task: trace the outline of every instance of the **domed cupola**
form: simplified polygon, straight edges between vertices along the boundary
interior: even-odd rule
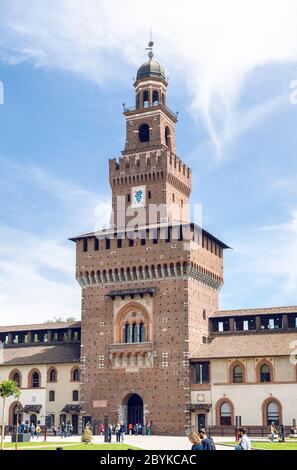
[[[150,40],[149,47],[146,49],[150,51],[149,52],[148,54],[149,60],[143,63],[140,67],[137,72],[137,81],[142,80],[148,78],[160,78],[166,81],[166,77],[164,68],[156,61],[153,60],[154,54],[152,49],[153,49],[154,42]]]
[[[157,62],[152,60],[149,60],[141,65],[137,72],[137,80],[141,80],[147,78],[160,78],[166,80],[165,72],[163,67]]]

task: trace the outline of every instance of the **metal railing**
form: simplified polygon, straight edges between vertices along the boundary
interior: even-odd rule
[[[165,109],[166,111],[175,117],[176,120],[178,117],[178,113],[171,110],[168,106],[163,104],[160,102],[157,103],[151,106],[144,107],[128,106],[130,107],[123,106],[124,112],[124,113],[128,112],[132,112],[138,110],[150,110],[155,108],[158,107]]]

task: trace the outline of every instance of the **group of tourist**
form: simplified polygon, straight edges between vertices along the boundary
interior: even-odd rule
[[[112,436],[116,436],[116,442],[124,442],[124,438],[125,434],[134,435],[136,436],[141,435],[145,432],[147,436],[150,436],[152,432],[152,424],[150,420],[146,422],[145,430],[142,423],[138,423],[134,424],[130,423],[127,428],[123,422],[119,422],[115,425],[109,425],[108,430],[109,442],[112,442]],[[105,431],[104,424],[100,423],[98,429],[98,434],[103,436]]]
[[[210,451],[216,450],[216,447],[213,438],[208,434],[206,430],[202,428],[197,432],[199,433],[191,432],[188,437],[192,445],[192,451],[205,450]],[[238,432],[239,441],[234,450],[251,450],[251,442],[247,435],[246,429],[241,428]]]
[[[54,437],[59,436],[62,438],[64,438],[72,436],[74,430],[72,424],[68,424],[66,425],[63,421],[59,427],[55,426],[52,428],[53,430]]]

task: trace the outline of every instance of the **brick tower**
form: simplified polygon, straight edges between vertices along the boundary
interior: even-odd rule
[[[190,426],[190,404],[191,382],[189,360],[201,342],[208,340],[208,316],[218,308],[218,293],[223,281],[223,250],[226,246],[213,236],[189,222],[189,199],[191,191],[191,171],[176,154],[175,135],[176,116],[166,105],[167,83],[163,68],[155,61],[151,49],[148,60],[139,68],[135,85],[136,107],[124,109],[127,127],[125,148],[119,160],[114,159],[109,162],[113,215],[111,229],[95,233],[90,233],[73,238],[77,247],[76,277],[82,288],[81,396],[82,416],[96,424],[103,421],[105,415],[109,416],[109,422],[140,423],[144,425],[150,420],[155,434],[185,435]]]

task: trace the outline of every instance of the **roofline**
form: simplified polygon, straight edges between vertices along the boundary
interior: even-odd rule
[[[258,311],[260,313],[266,313],[264,312],[271,313],[276,313],[274,314],[282,313],[281,310],[284,310],[283,314],[284,313],[288,313],[288,311],[292,310],[292,313],[297,313],[297,306],[281,306],[279,307],[267,307],[251,308],[241,309],[227,310],[223,310],[217,311],[211,314],[210,317],[211,318],[221,317],[225,315],[226,317],[234,315],[240,313],[242,313],[242,315],[252,314],[257,315]],[[273,312],[273,310],[279,310],[279,312]]]
[[[132,229],[124,228],[117,228],[117,227],[100,230],[97,231],[79,235],[75,237],[69,238],[69,241],[75,242],[82,239],[87,238],[92,238],[96,236],[98,238],[104,238],[108,235],[131,232],[133,231],[137,233],[146,230],[150,230],[171,227],[186,226],[190,225],[192,229],[193,228],[197,228],[198,230],[202,230],[202,234],[207,236],[220,245],[224,249],[232,249],[230,247],[209,232],[194,223],[182,223],[184,222],[168,223],[167,222],[163,224],[162,223],[150,225],[141,226],[136,229],[130,228]]]
[[[0,326],[0,333],[11,332],[16,331],[20,332],[24,331],[41,330],[53,329],[58,328],[56,329],[71,328],[76,328],[81,327],[81,321],[71,321],[73,322],[69,322],[61,323],[63,322],[49,323],[36,324],[18,325],[14,325]]]
[[[239,353],[235,355],[229,354],[231,355],[221,356],[223,355],[211,356],[211,355],[206,357],[206,356],[201,357],[201,356],[190,357],[189,359],[190,363],[198,361],[205,362],[215,359],[235,359],[240,357],[242,358],[246,357],[253,358],[258,358],[259,356],[260,355],[245,353]],[[268,358],[269,357],[286,357],[290,354],[285,354],[281,353],[283,354],[269,354]]]

